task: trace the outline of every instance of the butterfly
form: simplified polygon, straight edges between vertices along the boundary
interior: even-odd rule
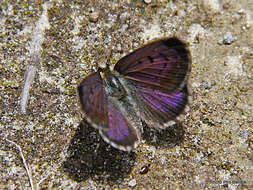
[[[187,86],[187,81],[191,67],[191,56],[186,44],[174,36],[173,38],[165,38],[154,41],[136,50],[122,58],[115,64],[114,69],[107,68],[99,68],[97,71],[90,74],[82,80],[78,87],[81,108],[85,115],[88,122],[94,127],[98,129],[100,134],[106,142],[110,143],[114,147],[125,151],[129,151],[135,148],[139,144],[142,128],[142,120],[151,128],[163,129],[175,123],[174,122],[183,112],[188,102],[189,93]]]

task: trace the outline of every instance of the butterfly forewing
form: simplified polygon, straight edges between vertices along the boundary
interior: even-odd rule
[[[127,79],[137,86],[141,86],[150,88],[157,89],[168,92],[172,92],[176,90],[180,90],[183,86],[190,68],[190,60],[189,53],[187,49],[185,44],[176,38],[170,38],[168,39],[164,39],[153,42],[141,48],[136,50],[128,55],[124,57],[116,64],[114,69],[124,76]]]
[[[94,123],[96,127],[98,126],[102,126],[106,128],[108,128],[108,109],[106,92],[105,92],[103,80],[98,72],[95,72],[86,77],[80,84],[78,88],[79,95],[82,109],[91,123]]]

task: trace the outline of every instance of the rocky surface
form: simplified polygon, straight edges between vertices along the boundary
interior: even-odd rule
[[[31,187],[31,178],[34,188],[43,189],[188,189],[253,189],[253,36],[253,5],[249,0],[167,1],[140,1],[122,0],[118,1],[92,0],[11,1],[0,0],[0,89],[0,189],[27,189]],[[188,44],[192,57],[192,70],[189,82],[191,86],[193,100],[190,111],[185,114],[184,122],[166,130],[158,131],[146,128],[143,134],[143,141],[135,151],[129,153],[116,150],[102,140],[97,131],[86,123],[80,110],[77,92],[77,85],[86,75],[108,61],[112,66],[123,56],[153,38],[176,36]],[[108,50],[112,47],[112,56],[107,60]],[[29,178],[25,166],[25,162],[30,168]],[[140,173],[143,167],[148,167],[144,174]]]

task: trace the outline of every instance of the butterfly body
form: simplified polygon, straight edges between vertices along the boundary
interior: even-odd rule
[[[79,95],[82,109],[91,125],[98,129],[103,139],[117,148],[128,151],[136,147],[140,138],[140,130],[142,130],[141,120],[146,122],[148,126],[156,128],[164,128],[171,124],[183,112],[188,100],[187,79],[189,74],[191,61],[190,56],[185,44],[176,38],[168,38],[155,41],[134,51],[117,62],[113,70],[108,69],[110,68],[101,69],[87,76],[80,84],[78,88]]]

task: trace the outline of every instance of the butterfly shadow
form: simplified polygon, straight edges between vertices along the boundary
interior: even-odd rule
[[[149,144],[154,146],[157,148],[161,147],[162,148],[172,148],[177,145],[181,143],[184,139],[184,137],[185,131],[182,123],[179,122],[175,124],[164,129],[158,130],[159,129],[154,129],[149,127],[144,123],[142,124],[146,127],[143,128],[143,139],[145,139],[147,144]]]
[[[68,148],[69,157],[63,162],[62,166],[64,171],[68,174],[70,178],[78,182],[84,181],[90,178],[97,181],[104,183],[113,183],[120,179],[124,178],[126,176],[130,173],[135,162],[136,157],[136,153],[130,152],[130,153],[118,150],[114,148],[110,145],[105,142],[100,136],[97,130],[90,126],[86,120],[83,120],[79,125],[77,130],[74,136],[71,140],[70,144]]]

